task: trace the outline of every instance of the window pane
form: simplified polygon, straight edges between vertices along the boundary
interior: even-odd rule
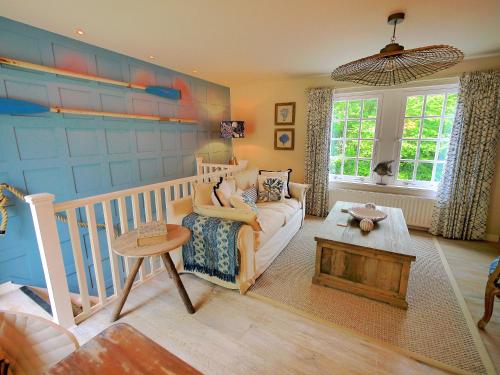
[[[452,129],[454,121],[454,119],[450,118],[448,118],[443,120],[442,137],[447,138],[450,136]]]
[[[422,138],[437,138],[439,133],[440,118],[425,118],[423,121]]]
[[[421,120],[419,119],[405,119],[404,123],[403,138],[418,138],[419,134]]]
[[[357,118],[361,117],[361,100],[353,100],[348,102],[348,118]]]
[[[363,120],[361,124],[361,138],[374,138],[375,134],[376,121],[374,120]]]
[[[439,148],[438,160],[445,160],[447,155],[449,144],[448,142],[441,142]]]
[[[333,108],[333,115],[334,119],[343,119],[345,118],[345,114],[346,102],[344,101],[338,101],[334,103]]]
[[[339,138],[343,137],[344,121],[342,120],[340,121],[333,121],[332,126],[332,138]]]
[[[417,141],[404,141],[402,142],[401,153],[401,159],[415,159],[416,155],[417,143]]]
[[[371,173],[371,165],[370,161],[366,160],[359,160],[358,165],[358,176],[368,177]]]
[[[341,156],[343,151],[343,140],[332,140],[330,148],[331,150],[331,155],[334,156]]]
[[[363,118],[375,118],[377,115],[377,111],[378,103],[377,99],[365,99],[363,102]]]
[[[346,159],[344,163],[344,169],[343,174],[346,175],[354,176],[356,173],[355,174],[356,164],[356,160],[354,159]]]
[[[455,114],[457,103],[458,94],[456,93],[452,93],[454,94],[448,94],[446,102],[445,115],[448,116],[454,116]]]
[[[425,115],[428,116],[439,116],[441,115],[444,102],[444,94],[439,94],[435,95],[428,95],[427,97],[425,109]]]
[[[410,162],[401,162],[399,168],[398,179],[403,180],[412,180],[413,176],[414,163]]]
[[[350,157],[356,157],[358,152],[358,141],[356,140],[352,140],[354,141],[347,141],[346,144],[345,156]]]
[[[407,98],[405,117],[420,117],[422,114],[422,108],[424,100],[424,96],[411,96]]]
[[[341,174],[342,159],[338,157],[334,157],[336,158],[332,158],[330,162],[330,173],[335,174]]]
[[[418,163],[416,174],[416,180],[419,181],[431,181],[432,177],[432,173],[433,165],[432,163]]]
[[[372,157],[373,147],[373,141],[363,140],[361,142],[360,140],[359,153],[359,157],[366,158],[370,158]]]
[[[436,150],[436,142],[432,141],[422,141],[420,145],[420,149],[419,158],[421,160],[434,160],[434,158]]]
[[[347,121],[347,125],[346,138],[356,138],[356,140],[359,136],[359,130],[360,122],[356,120],[353,121],[351,120],[349,121]]]
[[[437,164],[435,168],[436,168],[435,173],[434,181],[436,182],[440,182],[442,178],[444,168],[444,164],[442,163],[438,163],[440,164]]]

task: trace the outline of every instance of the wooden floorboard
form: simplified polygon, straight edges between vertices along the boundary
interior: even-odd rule
[[[202,372],[209,374],[321,374],[341,373],[362,374],[370,373],[387,374],[414,374],[442,372],[367,339],[356,336],[297,315],[248,296],[242,296],[237,292],[214,286],[191,275],[182,275],[184,282],[197,311],[194,315],[188,315],[168,275],[163,273],[132,291],[123,311],[124,315],[120,321],[127,322]],[[110,324],[112,304],[78,326],[74,331],[80,341],[86,341]]]
[[[484,311],[484,293],[487,277],[489,264],[495,257],[500,255],[500,243],[496,243],[479,241],[468,241],[448,240],[440,238],[438,240],[448,262],[475,323],[482,318]],[[496,299],[495,306],[493,315],[485,331],[479,330],[482,339],[499,374],[500,372],[500,299]]]

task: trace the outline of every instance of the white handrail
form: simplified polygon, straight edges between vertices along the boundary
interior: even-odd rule
[[[110,248],[117,233],[128,232],[130,215],[126,212],[132,207],[132,225],[135,229],[143,219],[147,221],[165,219],[173,201],[192,195],[194,182],[211,181],[246,168],[246,161],[241,161],[238,166],[203,162],[202,158],[196,158],[196,175],[192,176],[63,202],[53,204],[54,196],[46,193],[27,196],[26,200],[30,205],[50,301],[55,322],[65,327],[69,327],[84,320],[115,299],[122,290],[121,283],[129,271],[129,260],[115,254]],[[66,213],[71,247],[82,304],[82,312],[74,318],[65,268],[54,213]],[[90,270],[84,263],[85,259],[81,243],[82,229],[77,226],[76,209],[81,209],[85,214],[88,225],[89,247],[88,252],[91,256],[98,300],[94,303],[90,303],[91,296],[87,282]],[[157,258],[151,258],[141,266],[139,280],[133,285],[136,286],[164,269]],[[109,254],[109,264],[113,294],[109,295],[107,288],[101,254]],[[101,242],[97,228],[97,220],[105,222],[105,244]],[[113,204],[118,210],[113,218]],[[102,218],[97,219],[97,215],[102,213]],[[106,253],[105,248],[101,249],[106,244],[108,248]]]

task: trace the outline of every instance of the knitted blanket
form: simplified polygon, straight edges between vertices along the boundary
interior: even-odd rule
[[[237,238],[238,232],[243,223],[235,221],[211,217],[203,216],[195,213],[191,213],[182,219],[182,225],[190,229],[192,234],[190,239],[182,248],[184,267],[185,270],[199,272],[207,275],[214,276],[222,280],[235,283],[236,277],[239,273],[239,268],[237,246]]]

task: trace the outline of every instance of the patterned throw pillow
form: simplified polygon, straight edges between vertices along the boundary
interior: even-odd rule
[[[279,177],[267,177],[258,175],[258,201],[263,202],[267,202],[280,201],[284,199],[286,179]]]
[[[257,190],[255,186],[253,186],[249,188],[243,191],[242,190],[241,196],[246,200],[256,203],[258,198]]]
[[[255,203],[247,198],[243,197],[242,195],[237,193],[232,196],[231,195],[230,202],[232,206],[232,207],[251,211],[255,213],[258,213],[258,209]]]
[[[285,198],[290,199],[291,197],[290,189],[289,188],[290,176],[292,172],[292,169],[286,169],[288,170],[279,171],[259,170],[259,175],[265,176],[268,177],[278,177],[282,178],[282,177],[286,179],[285,184]]]

